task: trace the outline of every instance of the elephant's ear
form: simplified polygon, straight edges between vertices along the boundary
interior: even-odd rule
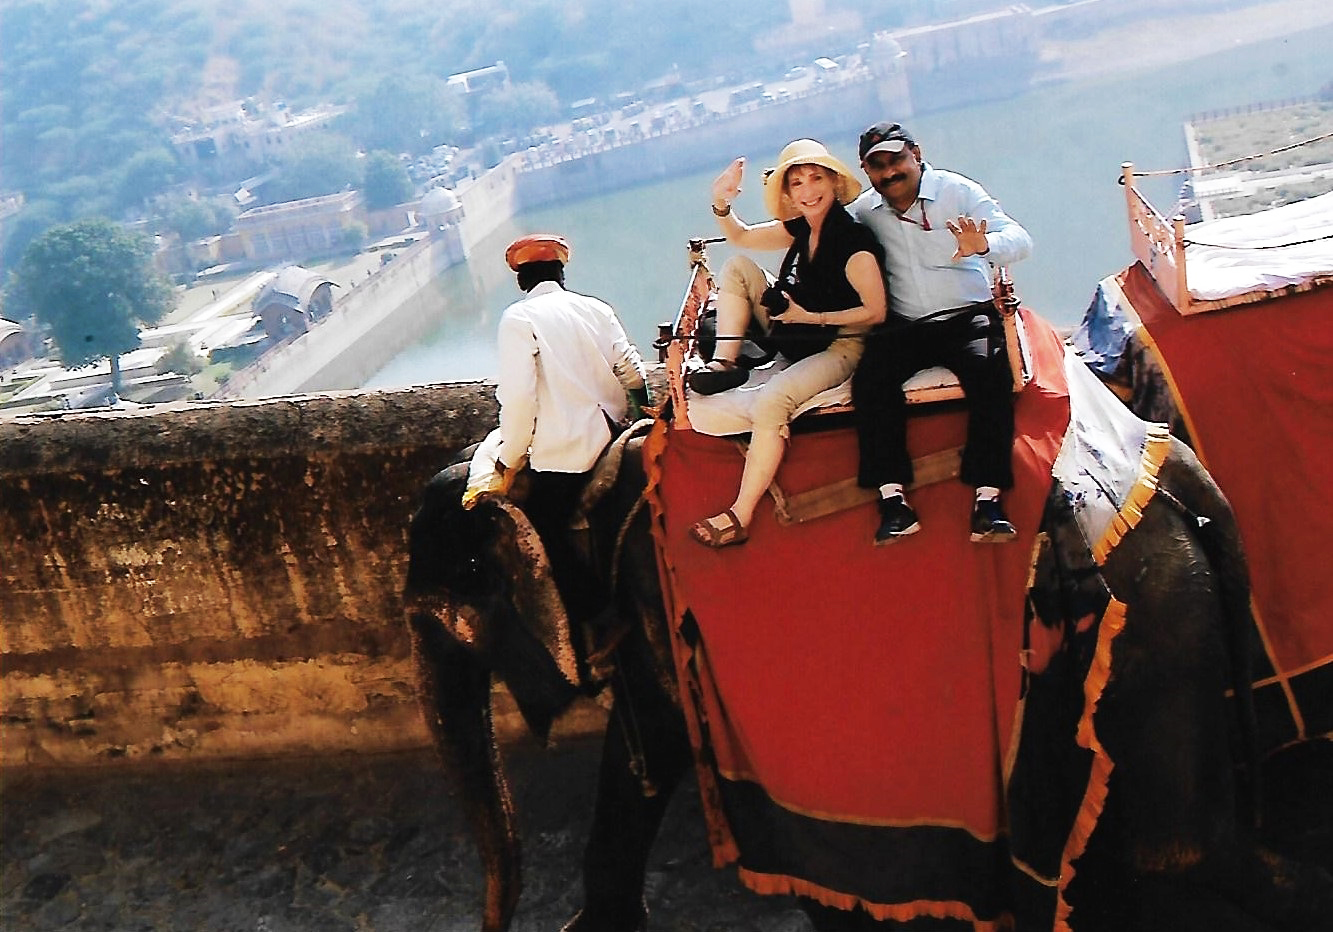
[[[520,509],[505,499],[493,498],[477,504],[474,513],[480,512],[491,525],[492,532],[484,540],[485,558],[502,579],[508,611],[498,612],[490,621],[500,629],[492,632],[495,639],[494,662],[530,728],[544,742],[552,721],[578,694],[580,685],[577,658],[573,646],[567,612],[555,584],[546,551],[533,525]]]

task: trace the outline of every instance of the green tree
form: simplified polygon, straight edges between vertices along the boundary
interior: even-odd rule
[[[414,187],[401,161],[389,152],[380,150],[369,153],[365,160],[363,190],[367,206],[373,210],[393,206],[411,199]]]
[[[348,116],[349,132],[368,149],[383,149],[395,154],[404,152],[418,156],[438,144],[451,141],[464,117],[464,109],[458,96],[449,92],[442,81],[433,76],[392,76],[381,78],[371,91],[357,95],[356,105]]]
[[[349,224],[342,230],[341,245],[350,252],[355,253],[361,250],[369,239],[369,229],[365,223],[357,221]]]
[[[527,132],[540,125],[554,121],[559,115],[560,109],[557,97],[545,83],[537,82],[518,83],[484,94],[479,102],[477,117],[478,128],[486,132],[514,135]]]
[[[354,146],[343,136],[322,133],[301,141],[296,151],[283,165],[275,186],[278,200],[284,201],[330,194],[359,185],[362,180]]]
[[[110,359],[113,389],[121,391],[120,355],[139,347],[139,323],[154,324],[172,308],[172,291],[152,266],[152,248],[148,240],[99,217],[52,228],[30,243],[10,284],[6,299],[47,327],[65,365],[76,369],[106,357]]]
[[[172,182],[177,166],[176,157],[164,147],[157,146],[133,154],[121,167],[118,194],[121,206],[129,208],[138,206],[166,188]]]
[[[0,264],[5,269],[13,269],[17,266],[30,243],[44,231],[69,218],[61,214],[60,206],[54,201],[38,199],[31,200],[13,217],[5,221],[3,251],[0,255]]]
[[[183,241],[191,241],[226,232],[230,227],[236,212],[224,198],[194,198],[178,194],[160,197],[155,204],[164,229],[177,233]]]

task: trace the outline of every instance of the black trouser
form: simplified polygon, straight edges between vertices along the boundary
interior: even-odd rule
[[[541,472],[528,469],[523,476],[528,483],[527,495],[519,504],[541,539],[551,565],[552,574],[572,619],[583,620],[601,607],[603,599],[591,569],[586,567],[571,538],[570,522],[590,473]]]
[[[540,536],[551,564],[553,577],[566,605],[566,609],[572,620],[586,621],[598,612],[606,603],[607,596],[600,577],[593,567],[585,566],[585,558],[576,547],[571,534],[570,523],[586,485],[596,465],[587,471],[579,473],[546,472],[525,468],[521,477],[527,487],[526,495],[518,503]],[[603,412],[609,432],[608,443],[613,441],[626,430],[626,425],[615,422]]]
[[[903,383],[918,371],[935,366],[947,367],[956,375],[965,394],[968,412],[967,439],[962,458],[960,478],[966,485],[1012,487],[1013,388],[1001,321],[993,305],[988,302],[965,307],[946,316],[917,323],[891,317],[884,330],[867,337],[865,352],[855,372],[852,385],[860,457],[858,484],[871,489],[887,483],[911,484],[914,475],[906,441],[906,403]]]

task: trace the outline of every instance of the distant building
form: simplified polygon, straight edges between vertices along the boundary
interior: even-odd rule
[[[498,61],[493,65],[452,75],[446,79],[446,87],[456,94],[469,95],[488,90],[509,87],[510,77],[507,67],[503,61]]]
[[[173,149],[184,164],[194,166],[215,162],[231,168],[261,165],[283,160],[299,139],[313,132],[328,128],[329,123],[345,111],[344,107],[324,106],[294,114],[281,107],[267,113],[260,113],[251,105],[239,101],[210,111],[201,122],[176,133],[172,139]]]
[[[12,367],[35,356],[39,345],[36,335],[17,323],[0,317],[0,367]]]
[[[1177,209],[1190,223],[1255,213],[1333,192],[1333,140],[1322,138],[1324,129],[1333,124],[1333,101],[1314,99],[1252,104],[1193,116],[1183,127],[1193,173],[1183,184]]]
[[[242,251],[247,259],[259,263],[289,260],[295,258],[332,253],[344,247],[354,224],[362,223],[361,194],[353,191],[274,204],[250,209],[239,215],[234,222],[234,231],[240,239]]]
[[[426,192],[417,206],[417,216],[426,229],[433,231],[458,224],[463,219],[464,211],[461,201],[453,191],[445,187],[435,187]]]
[[[915,111],[912,94],[906,71],[906,53],[899,42],[888,32],[875,32],[865,55],[865,63],[875,77],[879,101],[884,113],[889,114],[894,119],[909,119]]]
[[[330,280],[299,266],[284,267],[256,296],[251,307],[259,317],[266,334],[275,341],[294,334],[305,332],[311,323],[327,315],[332,309],[333,298],[331,289],[338,286]]]
[[[1028,88],[1039,57],[1038,29],[1031,10],[1027,6],[1018,5],[953,21],[892,31],[891,35],[905,53],[904,62],[912,98],[919,102],[928,102],[933,110],[970,102],[1010,97]],[[985,80],[977,81],[977,75],[984,75]]]
[[[435,187],[426,192],[418,204],[416,213],[419,222],[429,233],[436,247],[443,250],[448,257],[451,264],[466,261],[467,257],[462,235],[462,224],[465,214],[463,204],[453,190],[445,187]]]
[[[498,61],[493,65],[451,75],[446,79],[446,90],[462,97],[469,120],[476,124],[479,113],[479,101],[483,92],[505,88],[510,85],[510,77],[507,67],[503,61]]]

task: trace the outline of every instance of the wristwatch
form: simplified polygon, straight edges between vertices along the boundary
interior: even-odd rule
[[[720,209],[714,204],[710,205],[713,212],[717,217],[721,218],[730,215],[732,208],[732,204],[728,203]]]

